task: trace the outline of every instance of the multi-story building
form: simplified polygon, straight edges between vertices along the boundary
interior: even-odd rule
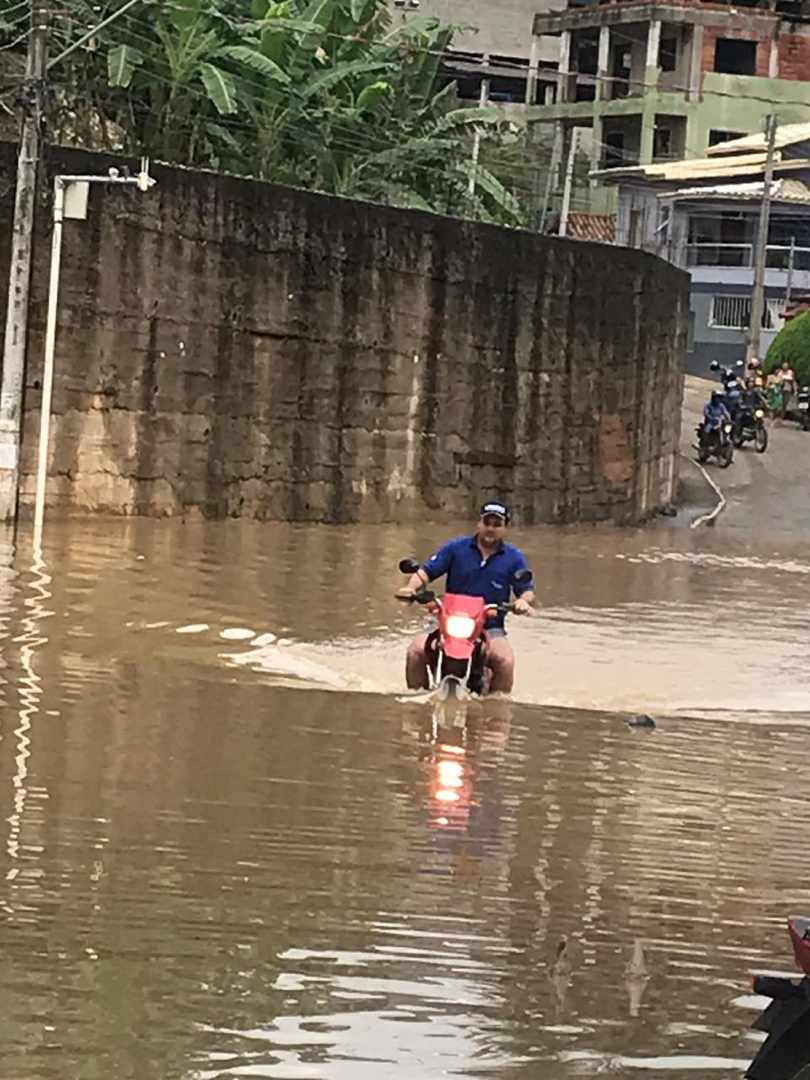
[[[537,11],[548,10],[556,0],[426,0],[390,0],[393,10],[406,18],[417,16],[435,16],[445,24],[459,27],[453,38],[452,46],[443,65],[443,76],[457,82],[461,99],[478,101],[481,97],[482,82],[486,80],[484,95],[490,103],[525,104],[532,42],[532,29]],[[557,47],[553,39],[539,42],[535,53],[539,74],[540,94],[544,82],[551,86],[556,80]]]
[[[564,144],[575,128],[585,129],[593,169],[700,156],[712,145],[763,129],[765,116],[776,111],[781,122],[792,123],[810,120],[810,13],[801,0],[772,0],[768,8],[698,0],[624,0],[605,4],[572,2],[566,10],[537,14],[533,27],[534,54],[540,57],[542,43],[555,36],[558,43],[558,73],[555,87],[544,103],[528,110],[529,125],[554,125],[559,159],[565,156]]]
[[[712,359],[728,364],[744,358],[747,352],[760,208],[763,198],[767,151],[763,133],[714,146],[704,158],[609,169],[599,177],[617,192],[616,242],[625,246],[644,248],[682,267],[691,275],[689,355],[691,371],[705,373]],[[810,122],[780,127],[776,131],[774,171],[765,265],[765,298],[760,345],[763,355],[782,324],[791,296],[810,293]]]

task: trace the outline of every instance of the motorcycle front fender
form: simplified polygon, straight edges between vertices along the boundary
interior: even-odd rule
[[[473,653],[476,643],[470,640],[448,637],[443,640],[442,644],[443,650],[447,656],[459,660],[469,660]]]
[[[754,1028],[768,1033],[768,1037],[759,1050],[745,1075],[746,1080],[793,1080],[803,1066],[810,1064],[810,1001],[806,998],[795,998],[783,1001],[775,1000],[765,1010],[754,1024]]]

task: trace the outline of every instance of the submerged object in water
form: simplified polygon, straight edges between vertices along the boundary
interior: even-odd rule
[[[639,714],[626,720],[626,722],[629,727],[634,728],[655,729],[657,725],[655,720],[649,714]]]

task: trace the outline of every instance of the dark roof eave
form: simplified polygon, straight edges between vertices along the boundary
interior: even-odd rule
[[[647,22],[657,19],[670,23],[717,25],[718,21],[731,23],[736,27],[741,21],[746,22],[750,21],[757,27],[767,31],[780,21],[781,15],[750,8],[742,9],[724,5],[701,4],[699,8],[691,5],[643,0],[639,3],[629,2],[585,6],[535,14],[532,31],[536,35],[556,35],[566,30]]]

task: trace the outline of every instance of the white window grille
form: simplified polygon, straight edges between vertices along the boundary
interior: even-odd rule
[[[777,331],[782,329],[784,325],[784,314],[785,304],[783,299],[768,299],[766,302],[766,309],[764,314],[763,323],[764,328]]]
[[[751,298],[747,296],[733,295],[713,295],[709,325],[716,328],[733,329],[747,329],[750,323],[751,311]],[[779,299],[768,299],[763,310],[762,329],[777,330],[783,326],[783,301]]]

